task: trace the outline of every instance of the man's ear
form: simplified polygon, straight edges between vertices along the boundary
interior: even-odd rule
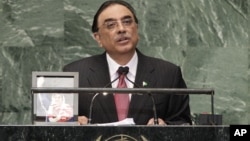
[[[94,32],[96,33],[93,33],[93,35],[95,39],[99,45],[101,48],[102,46],[102,44],[100,38],[100,34],[99,36],[98,32]]]

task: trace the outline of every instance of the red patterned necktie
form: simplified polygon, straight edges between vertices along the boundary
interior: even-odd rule
[[[124,119],[127,118],[128,111],[129,107],[129,95],[127,94],[123,94],[115,93],[114,98],[115,98],[116,110],[117,110],[118,118],[119,121]],[[125,74],[119,74],[120,76],[119,75],[119,80],[117,88],[127,88],[127,86],[125,80]]]

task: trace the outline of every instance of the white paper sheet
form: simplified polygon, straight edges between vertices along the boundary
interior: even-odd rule
[[[118,126],[131,125],[135,125],[133,118],[127,118],[121,121],[109,123],[96,124],[99,126]]]

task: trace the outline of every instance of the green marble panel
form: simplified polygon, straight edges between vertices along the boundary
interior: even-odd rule
[[[183,67],[184,69],[184,75],[187,83],[189,87],[204,88],[214,88],[215,92],[215,113],[223,114],[223,122],[233,124],[242,123],[240,124],[248,123],[249,103],[250,96],[248,92],[248,52],[248,48],[241,48],[230,47],[226,48],[212,48],[189,49],[187,52],[187,56]],[[195,111],[200,113],[205,112],[210,112],[210,97],[200,96],[192,96],[191,101],[191,106]]]
[[[145,54],[173,62],[181,67],[188,87],[193,88],[215,88],[215,113],[223,114],[223,124],[250,124],[249,68],[250,64],[249,53],[250,42],[249,37],[249,13],[250,5],[249,0],[161,0],[154,1],[149,0],[126,0],[134,6],[139,20],[139,29],[140,39],[138,47]],[[27,1],[23,0],[2,0],[0,3],[0,124],[27,124],[31,123],[31,95],[30,91],[31,83],[31,71],[60,71],[64,65],[78,59],[103,52],[94,39],[91,31],[92,19],[97,9],[104,0],[93,0],[89,1],[85,0],[32,0]],[[205,95],[197,96],[192,95],[190,103],[193,114],[197,113],[210,112],[210,97]]]

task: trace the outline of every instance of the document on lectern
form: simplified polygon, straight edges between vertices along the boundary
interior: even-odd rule
[[[135,125],[133,118],[127,118],[121,121],[108,123],[98,124],[96,125],[100,126],[122,126],[131,125]]]

